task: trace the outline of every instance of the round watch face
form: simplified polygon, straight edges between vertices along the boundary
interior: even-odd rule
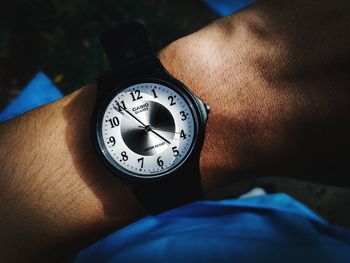
[[[109,101],[107,106],[102,114],[98,128],[99,142],[104,154],[108,160],[114,167],[135,177],[148,178],[159,177],[179,166],[186,158],[190,152],[194,143],[196,127],[196,121],[192,104],[182,95],[170,87],[156,83],[140,83],[128,87],[120,91]]]

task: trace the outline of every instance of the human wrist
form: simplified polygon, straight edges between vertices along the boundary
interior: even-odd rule
[[[232,16],[224,18],[191,35],[173,43],[160,52],[160,57],[164,65],[174,76],[182,81],[212,108],[207,128],[206,139],[201,160],[201,167],[205,189],[216,188],[254,174],[281,175],[307,179],[315,182],[341,184],[338,176],[338,182],[329,178],[328,174],[339,173],[347,167],[339,165],[348,162],[345,152],[350,143],[347,134],[350,128],[342,123],[348,123],[349,95],[347,77],[349,72],[342,67],[348,63],[343,60],[348,52],[349,30],[345,25],[347,21],[336,7],[329,15],[335,18],[315,32],[309,26],[322,21],[322,15],[329,6],[329,2],[323,0],[319,7],[317,1],[313,1],[304,6],[304,1],[287,2],[261,1]],[[318,167],[318,176],[313,177],[309,174]],[[311,19],[308,14],[313,9],[314,15]],[[349,4],[344,4],[344,8],[349,8]],[[296,4],[292,9],[287,7]],[[325,37],[331,34],[333,38]]]
[[[211,111],[206,130],[206,139],[202,152],[200,166],[203,186],[205,190],[210,190],[229,184],[239,179],[231,174],[240,171],[244,166],[248,166],[243,150],[251,147],[252,141],[246,140],[242,146],[242,137],[243,131],[246,127],[247,119],[253,117],[248,115],[249,109],[247,104],[235,99],[246,84],[246,79],[250,77],[251,85],[260,85],[260,79],[247,70],[249,66],[248,61],[238,61],[238,56],[231,50],[236,44],[231,42],[234,37],[232,33],[222,34],[223,30],[231,31],[231,27],[235,20],[234,16],[220,20],[193,34],[174,42],[159,52],[160,60],[170,73],[185,84],[198,96],[210,106]],[[231,67],[235,67],[235,63],[241,63],[235,72]],[[230,62],[223,63],[226,60]]]
[[[91,145],[90,132],[90,120],[95,98],[96,88],[93,84],[79,90],[61,100],[30,112],[5,124],[1,127],[0,146],[0,160],[7,160],[1,167],[1,178],[0,185],[2,196],[0,207],[4,214],[0,220],[2,229],[0,241],[2,260],[9,260],[18,257],[18,261],[28,258],[52,261],[49,256],[61,257],[68,256],[75,251],[111,231],[129,223],[143,215],[143,210],[140,206],[131,192],[100,163]],[[15,250],[20,246],[24,248],[21,254],[16,254]]]

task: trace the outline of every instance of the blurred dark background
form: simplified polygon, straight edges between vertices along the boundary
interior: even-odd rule
[[[99,34],[104,30],[123,21],[139,20],[147,25],[152,43],[156,50],[174,40],[190,33],[209,23],[218,17],[208,7],[199,0],[140,0],[136,1],[126,0],[68,0],[5,0],[0,2],[0,112],[10,100],[14,98],[39,70],[44,71],[66,95],[77,88],[94,80],[99,74],[107,69],[107,64],[99,44]]]

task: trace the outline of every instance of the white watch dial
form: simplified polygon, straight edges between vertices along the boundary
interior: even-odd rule
[[[178,93],[174,90],[166,86],[155,83],[141,83],[129,87],[121,91],[111,100],[103,114],[102,122],[100,126],[101,140],[105,150],[112,160],[114,166],[119,169],[124,170],[136,177],[157,177],[177,167],[187,156],[192,148],[195,137],[196,122],[194,118],[192,106]]]

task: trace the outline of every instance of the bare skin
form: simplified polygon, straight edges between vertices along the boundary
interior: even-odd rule
[[[197,32],[171,44],[159,52],[159,57],[167,69],[210,105],[212,110],[208,125],[205,144],[201,158],[201,171],[204,190],[209,191],[253,175],[283,175],[342,186],[349,186],[349,168],[345,166],[350,160],[349,150],[350,118],[350,35],[349,20],[350,2],[337,0],[337,5],[328,1],[282,1],[272,0],[259,2],[232,16],[219,20]],[[0,261],[8,262],[60,260],[75,253],[79,249],[108,233],[130,223],[146,214],[132,192],[103,166],[97,158],[90,141],[90,120],[95,98],[96,86],[91,84],[54,103],[42,107],[1,125],[0,130]]]

